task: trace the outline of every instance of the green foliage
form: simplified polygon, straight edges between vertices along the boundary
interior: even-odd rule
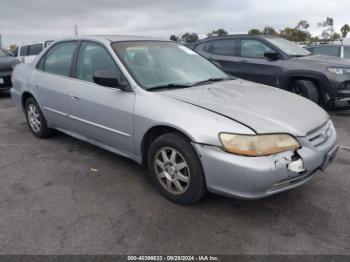
[[[169,39],[172,41],[178,42],[179,38],[179,37],[175,35],[171,35]]]
[[[250,29],[248,32],[249,35],[262,35],[262,33],[259,29],[253,28],[254,29]]]
[[[210,38],[211,37],[223,36],[228,35],[227,31],[225,31],[225,30],[221,28],[217,30],[214,30],[210,33],[206,34],[208,35],[206,36]]]
[[[181,36],[181,40],[185,43],[194,43],[198,41],[199,39],[198,34],[196,33],[189,33],[187,32]]]
[[[340,30],[342,34],[342,37],[345,38],[346,38],[348,33],[350,32],[350,28],[349,24],[345,24]]]
[[[334,27],[334,19],[329,17],[327,17],[325,21],[318,23],[318,27],[321,28],[323,28],[322,34],[321,35],[324,39],[331,40],[335,32]]]

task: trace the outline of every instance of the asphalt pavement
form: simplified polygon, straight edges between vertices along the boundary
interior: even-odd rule
[[[163,198],[153,187],[147,177],[144,168],[129,160],[57,132],[52,138],[44,140],[37,139],[31,133],[26,124],[24,115],[14,107],[8,95],[0,95],[0,254],[204,254],[350,254],[350,108],[344,108],[331,113],[342,147],[334,164],[324,173],[319,172],[309,183],[297,189],[257,201],[249,201],[237,200],[210,194],[196,205],[187,207],[174,204]]]

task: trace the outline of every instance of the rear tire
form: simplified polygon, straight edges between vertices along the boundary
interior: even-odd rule
[[[25,113],[27,121],[28,124],[32,132],[36,137],[41,138],[45,138],[49,137],[52,133],[52,129],[48,128],[46,119],[45,118],[40,108],[40,107],[36,101],[32,96],[25,101]]]
[[[291,85],[289,89],[289,91],[304,97],[312,101],[317,104],[320,104],[321,100],[321,96],[316,86],[312,81],[308,80],[295,80]]]
[[[206,194],[206,184],[204,174],[201,163],[196,152],[188,140],[179,134],[174,132],[165,134],[157,138],[151,145],[148,152],[148,169],[151,180],[163,196],[169,200],[178,204],[187,205],[194,204]]]

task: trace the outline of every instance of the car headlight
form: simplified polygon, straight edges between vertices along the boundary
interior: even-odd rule
[[[340,75],[350,75],[350,69],[348,68],[327,68],[327,71],[333,74]]]
[[[253,135],[243,135],[237,134],[221,133],[219,136],[221,142],[226,151],[234,154],[248,156],[266,156],[287,151],[295,150],[301,147],[297,140],[293,136],[286,134],[275,134]]]

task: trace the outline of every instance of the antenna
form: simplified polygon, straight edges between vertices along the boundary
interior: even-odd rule
[[[74,26],[74,30],[75,36],[78,36],[78,26],[76,23]]]

